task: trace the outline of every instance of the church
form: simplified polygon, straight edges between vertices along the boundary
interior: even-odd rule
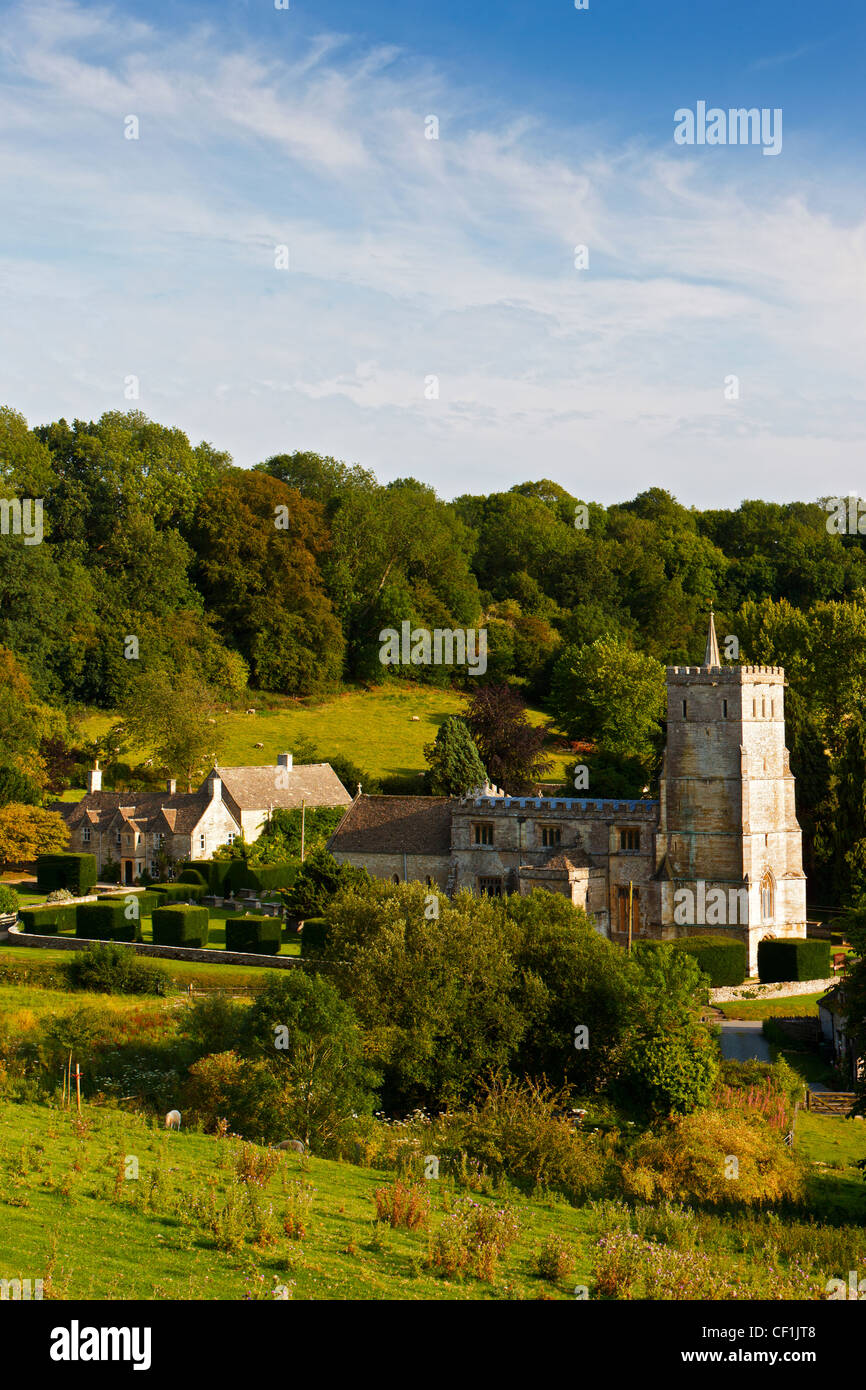
[[[489,787],[460,798],[357,795],[328,843],[335,858],[396,882],[419,880],[450,894],[463,890],[497,896],[540,888],[563,894],[590,914],[598,931],[615,942],[711,933],[729,935],[746,943],[750,976],[757,973],[757,945],[763,938],[803,938],[806,934],[806,882],[802,864],[802,839],[795,808],[795,786],[785,742],[784,671],[779,667],[722,665],[711,613],[703,665],[667,667],[667,737],[657,799],[614,800],[509,796]]]

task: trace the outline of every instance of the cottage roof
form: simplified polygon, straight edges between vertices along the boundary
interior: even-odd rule
[[[151,792],[139,794],[100,791],[87,793],[78,803],[55,803],[53,808],[61,814],[71,830],[86,822],[103,830],[132,828],[144,833],[163,832],[167,828],[173,833],[191,833],[197,826],[209,804],[210,798],[202,792],[171,794],[164,792]]]
[[[278,766],[260,766],[220,768],[218,774],[222,781],[224,794],[240,809],[265,811],[270,807],[282,809],[299,808],[304,800],[308,806],[349,806],[351,798],[329,763],[294,765],[289,769]]]
[[[330,840],[328,848],[332,851],[373,854],[410,853],[449,856],[451,851],[451,829],[452,801],[447,797],[402,796],[375,796],[363,794],[354,800]]]

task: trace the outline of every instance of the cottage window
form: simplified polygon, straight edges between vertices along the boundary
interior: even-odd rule
[[[204,852],[206,845],[206,840],[205,835],[203,832],[199,837],[199,848]]]
[[[479,877],[478,881],[479,891],[482,895],[501,897],[503,890],[501,877]]]
[[[473,826],[473,843],[477,846],[491,846],[493,843],[493,823],[475,823]]]
[[[121,831],[117,831],[115,837],[115,842],[117,846],[121,846],[122,840]]]
[[[558,826],[544,826],[542,829],[542,845],[545,847],[552,847],[559,846],[561,842],[561,828]]]
[[[83,843],[87,844],[90,843],[91,837],[91,829],[89,825],[83,826],[82,837]]]

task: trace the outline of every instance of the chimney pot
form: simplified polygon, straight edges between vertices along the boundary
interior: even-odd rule
[[[277,766],[291,770],[293,766],[293,754],[289,752],[285,752],[278,755]]]

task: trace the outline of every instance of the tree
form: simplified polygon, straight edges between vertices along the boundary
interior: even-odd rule
[[[42,740],[65,730],[63,715],[35,698],[30,680],[13,653],[6,648],[0,646],[0,765],[17,770],[30,783],[41,783],[44,776],[44,761],[41,754]]]
[[[168,769],[182,773],[191,792],[194,783],[215,761],[220,745],[220,738],[211,712],[215,707],[214,694],[191,673],[173,674],[165,669],[143,670],[130,685],[123,707],[125,737],[134,745],[151,750]]]
[[[305,1144],[330,1140],[353,1114],[371,1112],[377,1076],[365,1060],[363,1038],[352,1008],[323,977],[292,970],[272,977],[247,1011],[243,1027],[244,1050],[252,1057],[263,1062],[278,1085],[282,1123],[292,1136],[301,1138]]]
[[[649,773],[657,761],[661,740],[661,722],[666,708],[665,670],[659,661],[629,648],[619,638],[603,637],[582,648],[568,648],[557,662],[553,673],[550,705],[561,727],[573,737],[594,740],[605,753],[638,759]]]
[[[28,778],[23,775],[17,768],[6,765],[0,765],[0,807],[12,803],[38,805],[41,801],[41,794],[39,788]]]
[[[65,850],[69,841],[69,830],[64,820],[58,813],[30,805],[12,803],[0,808],[0,864],[31,862],[42,854],[56,853]]]
[[[464,717],[488,775],[495,784],[514,794],[528,790],[553,765],[541,752],[547,730],[531,725],[527,717],[525,705],[519,695],[507,685],[481,686],[471,699]]]
[[[431,794],[438,796],[460,796],[475,788],[483,787],[487,779],[487,774],[465,720],[457,716],[447,716],[440,727],[433,743],[425,746],[424,755],[430,768],[429,779]]]

